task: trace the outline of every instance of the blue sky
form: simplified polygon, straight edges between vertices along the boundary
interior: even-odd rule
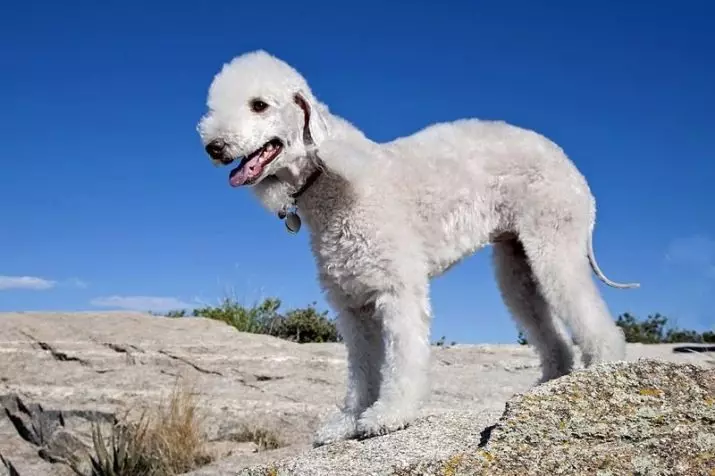
[[[703,330],[715,324],[715,85],[715,31],[710,27],[714,7],[706,2],[481,2],[301,2],[277,0],[270,2],[7,2],[0,20],[0,232],[0,310],[76,310],[171,307],[216,302],[227,293],[247,303],[275,294],[289,307],[316,302],[325,309],[305,232],[293,237],[244,190],[227,186],[227,169],[211,167],[195,131],[213,74],[233,56],[261,47],[289,62],[305,75],[318,97],[378,141],[409,134],[432,122],[468,117],[501,119],[539,131],[559,143],[586,175],[599,202],[595,246],[602,269],[615,280],[642,282],[641,290],[602,289],[613,314],[665,312],[683,326]],[[517,334],[499,297],[490,266],[489,248],[433,282],[434,336],[462,342],[513,342]]]

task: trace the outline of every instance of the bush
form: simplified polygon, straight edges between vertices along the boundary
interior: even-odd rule
[[[301,343],[318,342],[316,343],[329,342],[339,342],[339,337],[335,323],[327,317],[327,311],[320,313],[316,310],[314,304],[306,308],[291,310],[287,312],[285,316],[280,316],[273,319],[267,333],[281,338]]]
[[[618,316],[616,323],[623,331],[627,342],[654,344],[664,342],[664,330],[667,322],[667,318],[657,313],[649,316],[643,321],[638,321],[635,317],[628,312]]]
[[[265,334],[300,343],[321,342],[337,342],[341,340],[334,320],[329,318],[327,311],[319,312],[315,307],[315,303],[307,307],[288,310],[284,315],[279,313],[281,301],[275,298],[268,298],[259,304],[251,307],[244,306],[234,300],[226,298],[217,307],[209,306],[192,310],[190,315],[218,320],[234,327],[241,332]],[[169,311],[165,316],[175,318],[186,317],[189,313],[185,310]]]
[[[445,348],[449,346],[447,346],[446,336],[442,336],[436,341],[434,341],[430,344],[437,347]],[[452,342],[448,345],[450,346],[454,346],[457,344],[456,341],[450,341]]]
[[[625,336],[626,342],[635,343],[655,344],[660,343],[715,343],[715,332],[710,331],[706,331],[702,333],[692,330],[681,329],[676,327],[668,328],[668,318],[658,313],[648,316],[645,320],[640,320],[631,314],[626,312],[617,317],[616,323],[623,331]],[[527,345],[528,343],[523,331],[520,330],[517,338],[518,344]]]
[[[528,345],[528,342],[524,333],[522,330],[520,330],[518,331],[517,342],[521,345]]]
[[[221,321],[226,323],[234,327],[241,332],[260,333],[264,333],[268,323],[278,316],[277,311],[281,304],[279,300],[271,298],[264,300],[260,305],[248,308],[229,298],[225,298],[218,307],[213,307],[209,306],[193,310],[192,315],[196,317],[204,317]]]
[[[702,333],[692,330],[682,329],[675,327],[668,328],[668,318],[658,313],[648,316],[644,321],[639,321],[632,315],[628,313],[624,313],[618,317],[616,324],[622,328],[626,337],[627,342],[642,343],[704,343],[713,342],[713,334],[710,330]]]

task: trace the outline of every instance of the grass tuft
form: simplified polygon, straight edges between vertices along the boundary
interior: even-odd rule
[[[72,463],[72,468],[78,476],[172,476],[186,472],[209,463],[213,459],[205,448],[206,441],[201,429],[201,419],[198,413],[197,399],[194,392],[184,386],[176,385],[167,403],[162,401],[152,412],[143,411],[137,420],[131,421],[124,421],[114,425],[108,438],[104,438],[99,424],[93,425],[93,453],[89,455],[89,472],[79,468],[78,462]]]

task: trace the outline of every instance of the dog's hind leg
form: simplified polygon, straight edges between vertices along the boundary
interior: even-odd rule
[[[552,311],[567,324],[582,352],[582,360],[586,367],[598,362],[621,360],[625,358],[625,340],[621,331],[615,324],[594,282],[587,255],[587,226],[582,226],[584,231],[580,232],[579,227],[572,222],[565,226],[542,227],[539,233],[521,234],[522,243],[534,274],[542,292]]]
[[[315,435],[313,441],[314,447],[358,436],[357,419],[364,410],[374,403],[378,396],[380,381],[380,370],[383,360],[383,346],[380,323],[368,310],[345,309],[340,311],[336,321],[338,331],[346,346],[348,360],[347,379],[347,389],[342,409],[330,416]]]
[[[380,294],[375,301],[375,314],[382,322],[384,353],[384,360],[381,371],[382,378],[377,401],[362,414],[358,421],[359,436],[366,437],[384,434],[404,428],[416,417],[419,407],[428,390],[428,367],[430,354],[429,337],[431,311],[429,304],[427,282],[416,284],[413,279],[398,283]]]
[[[564,334],[537,284],[521,242],[515,238],[493,244],[493,259],[497,283],[506,306],[519,326],[523,330],[530,345],[534,346],[541,360],[542,374],[541,383],[570,373],[573,367],[573,354],[568,336]]]

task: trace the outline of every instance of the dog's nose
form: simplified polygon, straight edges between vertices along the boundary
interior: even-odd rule
[[[205,147],[206,152],[215,160],[221,160],[223,157],[223,152],[227,144],[221,139],[216,139],[209,142]]]

